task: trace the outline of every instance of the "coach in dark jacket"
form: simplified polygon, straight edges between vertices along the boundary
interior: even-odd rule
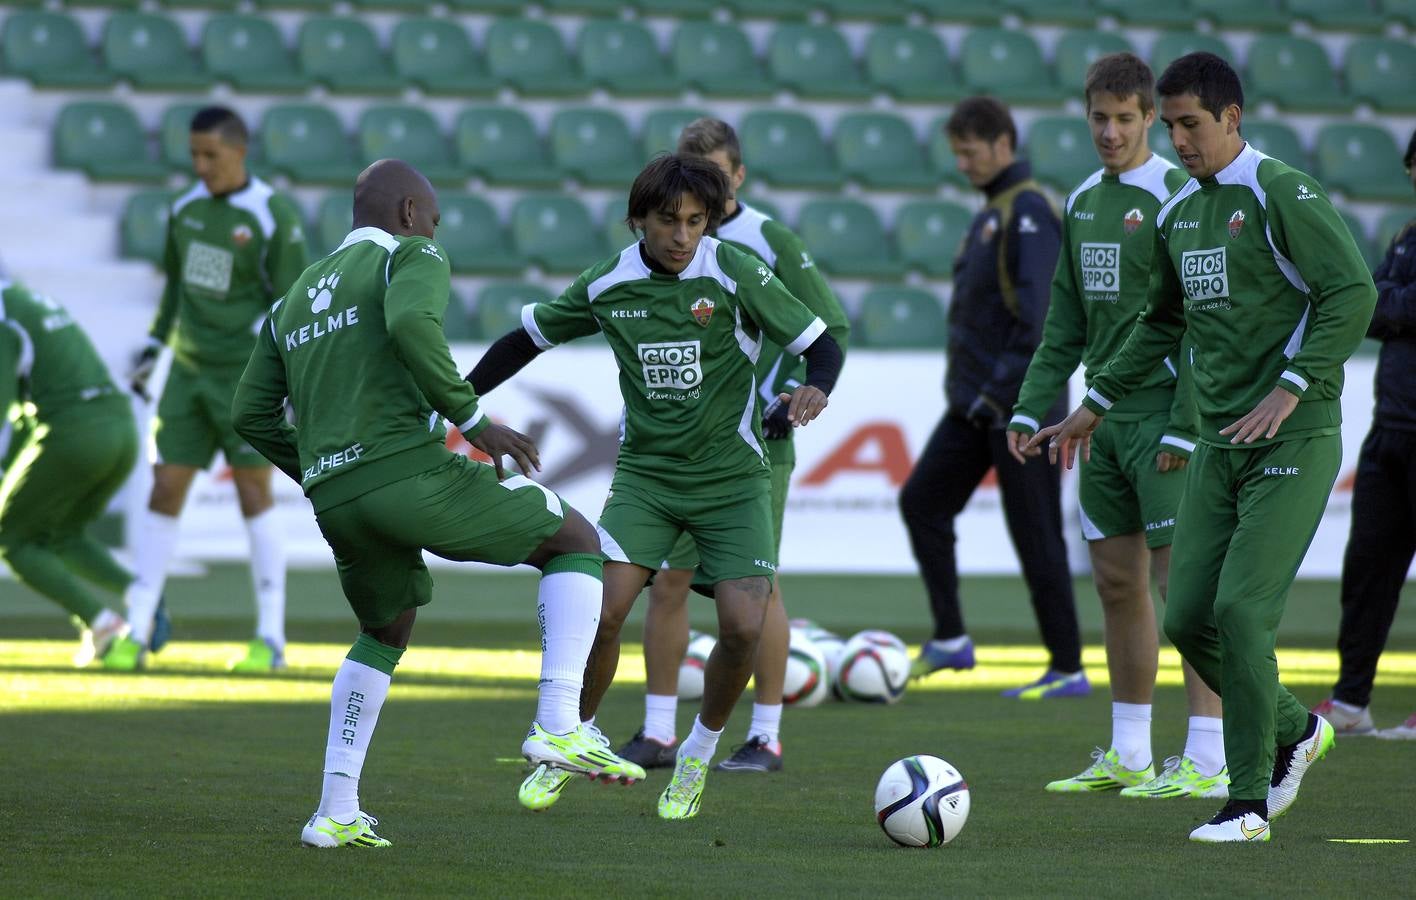
[[[1015,159],[1016,129],[1008,109],[992,98],[977,97],[960,102],[944,126],[960,170],[988,202],[974,219],[955,263],[945,388],[947,409],[900,495],[900,506],[929,596],[935,621],[934,637],[923,646],[911,669],[916,678],[941,668],[966,669],[974,665],[974,650],[964,626],[959,604],[954,521],[990,468],[996,468],[1007,523],[1029,590],[1044,642],[1051,655],[1049,670],[1039,681],[1004,693],[1042,697],[1084,694],[1089,688],[1081,669],[1079,633],[1061,523],[1059,467],[1022,466],[1007,451],[1004,428],[1032,356],[1040,343],[1060,241],[1060,223],[1053,207],[1030,176],[1029,164]],[[1063,395],[1047,420],[1058,421],[1068,407]]]

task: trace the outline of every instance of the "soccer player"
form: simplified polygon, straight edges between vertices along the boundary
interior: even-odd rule
[[[729,124],[714,118],[701,118],[687,125],[679,137],[678,153],[705,158],[719,166],[728,178],[729,192],[722,220],[713,236],[764,261],[793,296],[800,300],[827,324],[827,331],[845,353],[850,329],[846,316],[802,241],[785,226],[735,198],[746,176],[737,134]],[[689,640],[688,596],[698,558],[691,535],[683,534],[651,584],[643,637],[647,683],[644,726],[618,753],[648,768],[673,765],[676,747],[677,674]],[[782,747],[779,736],[786,665],[789,653],[790,631],[778,581],[774,580],[753,672],[755,700],[745,742],[714,768],[721,771],[770,772],[782,767]],[[786,404],[774,403],[779,393],[801,385],[806,375],[803,362],[766,339],[755,366],[760,401],[774,413],[761,423],[770,464],[774,547],[780,553],[782,523],[795,453]]]
[[[619,633],[636,597],[684,531],[694,537],[703,574],[714,587],[720,638],[706,666],[704,701],[691,733],[678,747],[672,779],[658,800],[658,815],[669,820],[696,816],[708,770],[722,731],[751,673],[769,599],[776,559],[771,504],[771,464],[765,451],[754,367],[766,338],[807,361],[807,383],[779,396],[787,405],[788,425],[805,426],[824,409],[843,357],[823,322],[788,291],[765,263],[705,233],[720,221],[731,188],[717,164],[694,156],[667,155],[656,158],[636,178],[629,194],[628,222],[644,239],[585,271],[557,300],[524,308],[521,327],[495,342],[468,377],[482,395],[525,366],[538,353],[577,337],[603,331],[615,356],[626,410],[615,476],[598,526],[606,555],[604,604],[581,705],[582,720],[592,720],[618,665]],[[565,780],[562,773],[538,769],[523,783],[522,803],[535,809],[554,803]]]
[[[1030,448],[1050,438],[1049,456],[1071,468],[1080,445],[1082,461],[1091,459],[1091,437],[1104,416],[1140,387],[1186,337],[1191,347],[1199,430],[1174,533],[1165,632],[1198,674],[1223,700],[1224,745],[1231,778],[1228,803],[1209,821],[1193,830],[1191,840],[1209,842],[1268,841],[1271,821],[1294,803],[1303,775],[1334,743],[1330,723],[1305,709],[1278,681],[1274,644],[1288,590],[1316,530],[1341,463],[1340,406],[1344,364],[1364,335],[1376,302],[1372,280],[1345,224],[1318,183],[1308,175],[1252,149],[1241,137],[1243,87],[1230,65],[1211,53],[1193,53],[1172,62],[1157,83],[1162,118],[1190,179],[1158,212],[1147,309],[1114,357],[1094,376],[1083,404],[1061,423],[1034,434]]]
[[[355,186],[353,230],[332,254],[308,268],[271,310],[236,392],[232,414],[237,432],[303,488],[333,551],[343,589],[362,630],[334,679],[321,805],[301,832],[309,847],[384,847],[390,843],[373,832],[376,820],[360,810],[357,782],[395,667],[407,646],[418,608],[431,600],[432,581],[421,554],[425,549],[444,558],[512,565],[526,562],[542,571],[538,600],[543,652],[536,718],[521,750],[534,763],[629,782],[642,778],[644,770],[611,754],[578,721],[579,694],[600,608],[602,556],[594,527],[548,489],[520,475],[503,478],[502,457],[509,454],[526,473],[540,464],[533,442],[480,413],[475,391],[458,376],[442,328],[450,287],[450,266],[433,236],[440,217],[436,196],[425,177],[400,160],[381,160],[362,172]],[[492,456],[494,468],[447,451],[439,416],[455,423],[472,444]],[[288,425],[284,412],[287,398],[298,425]]]
[[[130,670],[142,666],[178,535],[179,518],[193,479],[221,450],[229,464],[248,533],[257,612],[256,637],[231,667],[238,671],[267,671],[284,667],[285,554],[272,506],[270,465],[231,429],[231,397],[253,345],[255,327],[272,301],[283,294],[308,261],[296,205],[246,169],[248,132],[238,116],[225,107],[206,107],[193,116],[190,132],[191,155],[198,182],[172,205],[164,264],[167,282],[150,335],[131,380],[134,391],[146,399],[148,382],[164,344],[173,347],[173,362],[153,420],[154,481],[147,510],[137,519],[135,550],[136,579],[125,595],[132,634],[116,643],[104,665]]]
[[[85,333],[61,304],[0,278],[0,410],[10,410],[16,402],[33,404],[35,421],[12,454],[6,450],[7,462],[0,485],[0,554],[21,582],[66,609],[81,626],[81,645],[73,660],[80,668],[103,656],[128,627],[123,617],[91,594],[83,580],[120,595],[133,579],[102,544],[85,533],[88,526],[102,514],[131,471],[137,455],[136,427],[127,396],[114,386],[107,369]],[[7,443],[14,437],[9,421],[0,424],[0,439]]]
[[[1157,671],[1158,639],[1149,579],[1165,599],[1171,540],[1189,456],[1194,447],[1194,405],[1187,368],[1178,354],[1157,367],[1134,393],[1116,403],[1094,437],[1092,460],[1079,476],[1082,524],[1102,609],[1113,703],[1111,746],[1080,774],[1047,784],[1049,792],[1081,792],[1120,789],[1125,797],[1225,797],[1228,778],[1224,763],[1220,702],[1186,664],[1184,674],[1191,714],[1184,754],[1169,759],[1158,777],[1152,765],[1150,725],[1152,697]],[[1102,166],[1068,196],[1062,223],[1062,244],[1041,344],[1030,365],[1007,429],[1009,450],[1019,463],[1026,461],[1021,449],[1058,397],[1080,361],[1090,376],[1114,355],[1145,305],[1154,241],[1151,233],[1162,202],[1188,179],[1187,173],[1149,150],[1147,134],[1155,116],[1152,70],[1131,52],[1100,57],[1088,70],[1084,91],[1090,129]]]

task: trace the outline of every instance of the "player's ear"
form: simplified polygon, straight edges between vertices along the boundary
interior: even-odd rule
[[[1242,109],[1236,104],[1231,104],[1224,110],[1224,117],[1226,129],[1226,133],[1233,133],[1239,131],[1242,117]]]
[[[747,170],[745,165],[739,164],[733,176],[732,181],[733,192],[735,196],[745,180],[747,175]]]

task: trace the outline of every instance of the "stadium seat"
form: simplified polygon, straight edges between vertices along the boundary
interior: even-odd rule
[[[201,90],[209,87],[213,80],[200,69],[182,31],[174,21],[161,15],[133,12],[118,12],[110,16],[104,27],[103,50],[108,67],[116,76],[126,79],[137,88],[174,91]]]
[[[731,24],[695,21],[682,23],[674,34],[670,54],[674,71],[684,83],[709,96],[759,97],[772,94],[776,87],[767,77],[742,31]]]
[[[122,104],[103,101],[69,103],[60,110],[55,126],[54,141],[55,162],[58,167],[82,170],[92,178],[104,180],[161,181],[168,170],[149,156],[146,134],[131,109]]]
[[[457,21],[420,17],[402,19],[395,28],[391,39],[391,54],[393,69],[402,80],[415,84],[428,94],[465,96],[495,94],[497,86],[486,70],[484,62],[474,49],[466,31]]]
[[[330,253],[338,246],[352,229],[352,214],[353,200],[352,191],[343,190],[332,192],[324,196],[319,205],[315,222],[315,253],[321,257]]]
[[[527,261],[512,249],[494,208],[482,198],[460,193],[445,192],[439,195],[440,223],[436,231],[436,238],[446,251],[454,271],[461,273],[492,273],[497,274],[520,273]]]
[[[1045,23],[1059,23],[1073,25],[1089,25],[1095,23],[1097,17],[1095,11],[1090,8],[1089,0],[1003,0],[1002,6],[1032,22]]]
[[[903,275],[903,267],[896,257],[885,231],[874,209],[862,201],[847,199],[814,199],[804,204],[798,217],[797,231],[822,269],[828,274],[847,277],[890,278]]]
[[[402,84],[393,74],[373,32],[362,20],[346,16],[334,17],[315,16],[305,20],[300,30],[297,53],[301,69],[308,77],[325,85],[332,91],[364,94],[373,93],[395,93],[401,91]]]
[[[1285,6],[1291,18],[1306,20],[1318,31],[1353,31],[1382,32],[1384,25],[1384,15],[1374,9],[1368,0],[1285,0]]]
[[[1232,64],[1236,64],[1237,58],[1230,46],[1219,37],[1192,31],[1169,31],[1161,33],[1152,47],[1150,58],[1150,64],[1157,79],[1168,65],[1176,59],[1190,53],[1203,51],[1213,53],[1228,61]]]
[[[162,264],[166,248],[167,226],[173,194],[168,190],[156,189],[139,191],[129,195],[125,204],[120,227],[122,256],[126,258],[146,260],[155,264]]]
[[[1338,211],[1347,226],[1360,253],[1369,271],[1374,270],[1381,259],[1373,248],[1372,242],[1367,238],[1363,224],[1356,216],[1346,209],[1339,207]]]
[[[359,120],[358,135],[362,163],[366,165],[383,158],[397,158],[415,166],[433,183],[446,185],[461,185],[468,179],[467,171],[455,162],[444,135],[431,114],[421,107],[393,105],[367,107]]]
[[[642,167],[638,151],[625,120],[613,110],[581,108],[577,109],[563,109],[554,114],[550,125],[549,140],[553,162],[562,173],[587,184],[622,187],[631,183]]]
[[[944,348],[948,333],[947,319],[940,301],[929,291],[911,287],[880,287],[872,290],[862,298],[859,313],[853,324],[852,333],[853,345],[872,348],[893,349],[925,349],[937,351]]]
[[[1180,165],[1178,156],[1175,151],[1167,129],[1159,116],[1159,112],[1157,108],[1156,117],[1148,133],[1148,146],[1153,152],[1176,165]]]
[[[1174,4],[1142,3],[1131,0],[1091,0],[1097,13],[1112,16],[1132,26],[1144,26],[1173,28],[1194,26],[1194,15],[1183,2]]]
[[[964,91],[948,58],[947,51],[938,35],[927,29],[903,26],[885,25],[874,29],[867,39],[864,62],[866,77],[876,88],[889,92],[897,101],[914,102],[951,102],[964,96]]]
[[[627,207],[627,195],[614,197],[606,204],[602,217],[605,244],[611,254],[639,241],[639,236],[629,226],[626,221]]]
[[[738,19],[768,19],[778,21],[803,20],[808,19],[816,3],[802,0],[723,0],[723,5],[727,6]]]
[[[1281,9],[1278,0],[1247,0],[1241,3],[1230,0],[1187,0],[1194,18],[1208,18],[1223,29],[1251,29],[1285,31],[1290,27],[1291,17]]]
[[[675,107],[658,109],[649,112],[645,118],[643,126],[642,146],[644,159],[648,160],[661,153],[671,153],[676,151],[678,139],[684,127],[694,120],[709,115],[701,110]]]
[[[785,24],[777,27],[770,37],[767,49],[768,70],[773,78],[800,96],[818,98],[859,98],[868,96],[872,91],[861,78],[858,68],[844,39],[838,31],[826,25]]]
[[[443,321],[445,338],[449,343],[478,341],[483,338],[476,318],[457,290],[450,290]]]
[[[546,271],[560,273],[578,273],[604,258],[607,254],[600,231],[596,229],[585,206],[573,197],[557,195],[533,195],[522,197],[515,202],[511,215],[511,234],[514,248],[525,257]]]
[[[1379,5],[1386,21],[1401,24],[1410,29],[1416,29],[1416,0],[1379,0]]]
[[[940,117],[932,122],[929,128],[926,149],[929,163],[936,176],[960,188],[970,188],[969,181],[957,170],[957,162],[944,129],[948,117]]]
[[[294,9],[316,12],[328,12],[333,9],[335,0],[253,0],[257,8],[277,10]]]
[[[0,37],[0,56],[8,73],[25,77],[38,86],[75,88],[105,87],[113,81],[113,75],[99,65],[77,22],[68,15],[51,11],[23,10],[7,15]]]
[[[1266,35],[1256,38],[1249,48],[1245,92],[1249,103],[1268,101],[1289,109],[1312,110],[1343,110],[1351,105],[1339,86],[1325,50],[1317,43],[1309,39],[1289,36]]]
[[[794,187],[837,187],[842,180],[814,119],[804,113],[772,110],[753,110],[742,117],[738,131],[744,158],[756,175],[775,185]]]
[[[1377,38],[1355,40],[1348,45],[1344,73],[1349,93],[1356,99],[1384,111],[1411,112],[1416,111],[1416,47],[1409,42]]]
[[[526,94],[566,96],[584,94],[587,86],[571,64],[570,57],[558,31],[547,22],[506,18],[497,20],[487,32],[485,46],[489,70],[494,78]]]
[[[1403,169],[1400,152],[1390,133],[1377,125],[1332,123],[1319,129],[1316,145],[1317,176],[1328,190],[1338,190],[1355,199],[1409,201],[1412,194],[1411,182],[1402,175]]]
[[[840,170],[846,176],[873,188],[932,189],[938,185],[939,179],[927,166],[923,150],[908,121],[892,113],[849,113],[837,121],[834,137],[834,145]]]
[[[1075,116],[1048,116],[1035,119],[1027,134],[1023,153],[1031,161],[1034,176],[1056,188],[1061,195],[1069,194],[1085,178],[1100,167],[1087,121]]]
[[[448,4],[451,9],[463,12],[485,15],[490,14],[510,14],[523,12],[525,7],[525,0],[449,0]]]
[[[203,30],[202,53],[206,70],[217,79],[228,82],[239,90],[267,93],[300,92],[309,87],[309,81],[296,67],[279,31],[270,20],[244,15],[217,15],[209,18]]]
[[[861,19],[877,21],[902,22],[909,16],[909,7],[904,0],[817,0],[832,17],[838,19]]]
[[[907,268],[918,270],[929,277],[946,278],[951,276],[955,257],[972,219],[972,214],[965,208],[957,204],[938,201],[917,201],[903,205],[898,211],[894,225],[895,240],[901,261]]]
[[[1273,157],[1301,170],[1309,171],[1309,159],[1295,131],[1287,125],[1280,122],[1267,121],[1265,122],[1242,122],[1242,135],[1254,148],[1267,155]]]
[[[352,158],[352,144],[335,114],[326,107],[310,104],[284,104],[272,106],[266,111],[261,130],[262,144],[267,164],[297,181],[345,185],[351,184],[361,168]]]
[[[507,106],[484,106],[465,109],[458,117],[455,136],[459,161],[481,178],[493,184],[545,185],[560,183],[561,177],[550,164],[544,147],[529,117],[523,111]]]
[[[1029,33],[998,28],[979,28],[971,31],[965,36],[961,49],[961,69],[964,82],[975,92],[995,95],[1008,102],[1037,103],[1054,103],[1063,95],[1052,82],[1036,42]]]
[[[1392,242],[1404,228],[1410,225],[1416,228],[1416,207],[1409,207],[1391,209],[1379,218],[1376,232],[1375,247],[1380,254],[1385,255]]]
[[[644,26],[636,22],[612,20],[592,20],[585,23],[577,37],[579,63],[586,80],[619,95],[634,96],[677,95],[682,87],[679,78],[671,72],[665,58],[660,54],[654,35]]]
[[[160,161],[173,170],[189,174],[192,169],[190,146],[191,121],[196,112],[207,104],[200,102],[188,102],[171,105],[164,110],[160,121],[158,137]]]
[[[948,23],[997,24],[1003,18],[1005,11],[1001,5],[990,0],[906,0],[907,5],[914,10],[931,19]]]
[[[521,309],[528,304],[552,301],[556,296],[553,292],[539,285],[519,282],[488,283],[477,295],[475,316],[483,338],[489,341],[495,341],[504,335],[521,327]]]
[[[738,200],[769,217],[785,224],[786,220],[784,214],[777,204],[760,196],[745,195],[739,195]]]
[[[1063,91],[1073,96],[1082,97],[1087,71],[1093,62],[1102,56],[1117,52],[1128,51],[1134,52],[1134,48],[1124,37],[1116,33],[1090,30],[1073,30],[1067,32],[1060,38],[1055,51],[1055,66],[1058,84]]]

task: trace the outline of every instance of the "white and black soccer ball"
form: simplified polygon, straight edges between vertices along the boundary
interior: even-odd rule
[[[868,629],[856,633],[850,637],[850,642],[862,641],[879,646],[891,646],[907,652],[908,648],[904,640],[891,632],[875,629]]]
[[[885,632],[871,631],[859,633],[846,642],[841,654],[838,672],[832,686],[833,693],[841,700],[889,704],[897,702],[904,693],[908,679],[910,666],[909,655],[902,642]],[[895,640],[891,641],[880,639],[881,634]]]
[[[844,638],[824,628],[817,626],[803,629],[804,633],[821,652],[826,662],[829,683],[834,684],[839,668],[841,658],[846,642]]]
[[[799,707],[811,707],[820,704],[829,694],[830,677],[825,657],[806,631],[792,627],[790,634],[790,645],[784,681],[783,703]]]
[[[909,847],[938,847],[948,843],[958,835],[966,823],[970,809],[970,791],[961,774],[951,764],[935,756],[919,755],[903,758],[887,768],[877,784],[874,801],[876,817],[881,828],[895,843]]]
[[[680,699],[689,700],[697,700],[703,696],[706,664],[716,644],[716,639],[713,635],[692,631],[690,635],[690,641],[679,671],[677,694]]]

